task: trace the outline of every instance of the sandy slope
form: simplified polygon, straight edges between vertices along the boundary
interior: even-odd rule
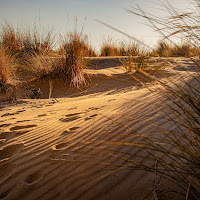
[[[142,133],[152,132],[148,125],[155,121],[159,124],[163,123],[166,128],[174,128],[166,122],[158,111],[158,107],[154,104],[159,101],[150,91],[126,74],[124,70],[119,67],[120,63],[113,60],[103,59],[98,61],[97,69],[88,69],[87,72],[91,78],[91,84],[83,91],[77,91],[67,90],[54,83],[53,95],[53,99],[45,99],[48,95],[48,86],[42,88],[43,99],[35,100],[21,99],[17,103],[10,105],[2,102],[0,109],[0,183],[0,199],[14,199],[21,200],[25,199],[29,200],[62,199],[68,200],[73,199],[143,199],[152,194],[154,177],[150,174],[144,171],[138,171],[116,167],[105,163],[120,164],[125,164],[123,160],[102,151],[99,147],[106,147],[106,144],[98,144],[97,141],[134,141],[134,133],[130,133],[130,129]],[[179,72],[183,74],[187,72],[193,73],[190,60],[178,58],[175,64],[173,62],[164,70],[167,74],[174,77]],[[133,160],[147,162],[136,156],[142,151],[132,146],[125,148],[121,145],[106,148],[121,152],[117,154]]]

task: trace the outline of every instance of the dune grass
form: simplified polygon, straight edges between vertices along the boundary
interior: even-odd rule
[[[12,82],[12,79],[16,79],[15,69],[16,65],[15,64],[14,59],[11,55],[7,54],[6,55],[6,51],[3,46],[0,46],[0,90],[1,92],[5,92],[7,84]]]
[[[190,76],[189,80],[181,76],[181,81],[177,82],[173,80],[168,79],[168,84],[159,80],[158,82],[164,88],[160,93],[153,91],[157,96],[158,100],[162,103],[164,113],[168,122],[173,124],[176,128],[172,130],[159,126],[161,132],[156,136],[151,137],[143,135],[143,142],[139,146],[150,152],[150,159],[154,160],[157,164],[157,168],[145,166],[147,169],[158,174],[163,178],[178,186],[181,192],[181,197],[188,199],[198,199],[200,195],[200,169],[199,171],[200,161],[199,157],[200,149],[200,111],[199,107],[200,91],[200,81],[199,66],[197,62],[195,62],[196,66],[196,73]],[[199,37],[199,27],[197,17],[198,16],[196,12],[188,14],[181,14],[169,4],[163,6],[168,9],[171,16],[169,18],[169,23],[166,24],[166,19],[161,20],[154,16],[150,16],[140,9],[133,13],[141,16],[149,20],[155,30],[159,31],[165,39],[173,43],[173,47],[168,46],[166,43],[161,43],[158,53],[162,55],[171,56],[178,56],[191,57],[198,54],[198,43],[196,43]],[[175,42],[170,38],[173,36],[179,37],[178,33],[184,33],[185,40],[187,43],[181,46],[177,46]],[[179,193],[178,189],[174,191],[170,190],[177,195]],[[164,26],[163,29],[158,26]],[[199,9],[197,5],[197,13]]]
[[[126,42],[128,41],[113,41],[111,37],[107,37],[109,38],[103,40],[102,45],[100,51],[100,56],[139,56],[141,52],[141,48],[142,49],[140,44],[132,41]]]
[[[66,37],[62,37],[61,46],[59,50],[60,58],[57,64],[57,66],[55,66],[53,74],[66,82],[70,82],[70,84],[74,87],[79,89],[83,86],[86,85],[86,78],[84,72],[85,67],[86,68],[87,64],[87,60],[83,58],[92,56],[94,57],[96,56],[95,52],[89,44],[88,40],[88,36],[83,34],[82,32],[78,32],[76,29],[72,32],[68,33]]]
[[[0,101],[7,101],[10,103],[16,101],[17,96],[16,94],[17,86],[17,82],[16,82],[18,78],[16,74],[16,64],[12,55],[6,54],[6,51],[3,46],[0,46]]]
[[[117,45],[113,42],[111,38],[106,39],[108,40],[104,40],[103,44],[102,44],[100,52],[100,56],[117,56],[118,54],[118,50]]]
[[[5,87],[5,85],[8,80],[10,76],[10,67],[9,58],[6,56],[5,51],[1,45],[0,54],[0,86],[2,91]]]
[[[6,23],[2,24],[1,31],[1,39],[0,44],[6,58],[7,57],[12,58],[13,63],[15,63],[15,71],[19,73],[20,76],[19,70],[20,71],[26,71],[28,72],[32,70],[31,63],[34,63],[34,67],[35,66],[37,65],[36,61],[35,64],[33,61],[40,60],[39,57],[40,55],[41,57],[50,55],[52,52],[54,43],[52,30],[48,31],[45,33],[41,33],[35,25],[33,29],[28,28],[18,27],[16,28],[9,24],[5,22]],[[43,73],[43,69],[40,70],[40,69],[41,65],[37,67],[38,71],[36,74],[40,73],[40,71]],[[35,69],[32,71],[35,72]]]
[[[16,73],[19,80],[24,83],[34,79],[42,79],[49,77],[52,79],[56,78],[61,79],[67,84],[79,89],[86,84],[85,75],[82,70],[86,67],[87,63],[84,57],[96,56],[95,52],[88,41],[88,36],[78,31],[70,32],[61,38],[62,40],[57,41],[57,49],[55,49],[56,36],[52,29],[45,31],[35,25],[31,28],[22,26],[16,27],[4,22],[1,26],[0,49],[0,80],[1,88],[4,88],[8,81],[16,78]]]
[[[148,134],[141,134],[127,127],[129,134],[138,139],[134,142],[127,141],[107,142],[111,147],[116,146],[133,146],[144,150],[149,154],[144,157],[148,162],[135,162],[134,158],[129,159],[120,155],[117,155],[121,152],[110,151],[114,156],[120,158],[128,164],[119,165],[119,167],[126,167],[134,169],[143,169],[152,172],[157,175],[154,188],[152,195],[152,199],[169,199],[173,198],[180,199],[191,199],[198,200],[200,196],[200,108],[200,64],[192,57],[199,55],[199,17],[198,13],[200,8],[199,1],[194,1],[196,7],[194,11],[189,13],[184,12],[180,13],[168,2],[160,5],[169,12],[169,18],[162,19],[154,15],[145,12],[139,7],[126,10],[130,13],[144,18],[149,21],[150,26],[161,34],[163,38],[157,50],[151,51],[154,55],[167,57],[172,56],[183,56],[191,59],[196,66],[196,71],[191,75],[188,74],[189,78],[180,76],[178,81],[174,79],[170,79],[166,77],[167,81],[158,80],[154,78],[158,83],[160,89],[153,90],[151,87],[148,88],[156,97],[158,101],[157,106],[160,114],[173,129],[167,128],[161,124],[150,124],[151,128],[158,131]],[[181,45],[175,42],[174,38],[183,41]],[[130,69],[136,68],[130,60],[129,65]],[[137,64],[143,66],[144,57],[141,57],[141,61]],[[118,30],[104,23],[101,23],[115,30]],[[162,186],[161,181],[168,184]]]
[[[30,55],[34,53],[41,54],[47,53],[51,52],[54,44],[53,35],[53,30],[45,31],[46,32],[39,30],[35,24],[33,29],[26,27],[14,27],[6,22],[1,25],[1,44],[4,48],[5,49],[7,54],[15,55],[18,59],[25,55]]]
[[[157,56],[164,57],[190,57],[199,56],[199,49],[195,46],[191,45],[189,42],[187,43],[178,44],[170,43],[164,40],[165,41],[160,41],[157,48],[154,49],[151,54],[153,55],[156,54]]]

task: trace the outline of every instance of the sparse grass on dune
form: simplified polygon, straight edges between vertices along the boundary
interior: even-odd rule
[[[52,30],[45,32],[40,31],[37,27],[36,24],[33,29],[29,28],[25,28],[21,27],[15,28],[11,25],[7,23],[3,23],[1,29],[2,29],[1,34],[1,44],[4,48],[5,49],[7,54],[10,54],[16,56],[16,58],[22,59],[21,57],[26,55],[30,55],[34,53],[41,54],[47,53],[51,52],[54,44],[54,39],[53,32]]]
[[[41,31],[35,24],[34,28],[30,29],[22,27],[15,28],[15,27],[5,22],[1,27],[1,36],[0,40],[1,50],[1,85],[3,85],[10,79],[14,79],[13,73],[10,73],[15,71],[18,75],[20,80],[25,81],[29,81],[35,79],[42,79],[46,77],[62,79],[65,83],[70,84],[74,87],[79,88],[87,83],[83,71],[87,64],[83,57],[97,56],[92,47],[89,44],[87,35],[85,35],[76,31],[67,34],[67,36],[59,43],[60,47],[58,52],[54,52],[55,36],[52,30],[48,31]]]
[[[126,127],[129,131],[130,137],[132,133],[137,140],[135,142],[125,141],[107,142],[111,147],[115,146],[133,146],[145,150],[149,154],[146,156],[139,155],[150,162],[137,162],[133,159],[129,159],[120,155],[120,152],[111,151],[107,152],[125,161],[128,164],[119,165],[119,167],[126,167],[134,169],[142,169],[153,172],[156,176],[155,184],[152,199],[167,199],[176,198],[174,199],[198,200],[200,196],[200,108],[200,76],[199,72],[200,68],[199,64],[191,57],[199,55],[199,17],[198,13],[200,8],[199,1],[194,1],[196,8],[193,13],[180,13],[172,6],[167,2],[161,6],[169,12],[170,17],[163,19],[145,12],[139,7],[132,10],[127,10],[129,13],[137,15],[147,19],[154,30],[158,31],[166,42],[162,42],[156,51],[156,55],[167,56],[183,56],[191,59],[196,65],[196,71],[191,75],[187,74],[190,78],[180,77],[178,82],[174,79],[170,79],[166,77],[168,83],[165,81],[155,79],[159,84],[159,90],[153,90],[149,88],[155,95],[158,101],[158,109],[162,117],[166,123],[162,124],[158,124],[156,120],[154,124],[149,124],[155,131],[150,134],[140,134]],[[173,37],[184,40],[183,45],[178,45],[174,42]],[[130,68],[136,68],[130,61]]]
[[[86,80],[85,75],[83,70],[86,68],[87,62],[83,57],[96,56],[95,52],[92,49],[88,43],[88,37],[82,33],[78,33],[76,30],[73,32],[69,33],[66,37],[62,39],[62,44],[60,50],[59,50],[61,57],[59,60],[60,65],[57,62],[57,65],[54,70],[55,76],[57,76],[62,79],[66,82],[70,82],[72,86],[77,87],[75,88],[80,88],[86,84]]]
[[[24,62],[22,67],[21,68],[22,74],[26,74],[25,76],[25,80],[28,80],[31,76],[32,78],[33,79],[42,79],[46,77],[51,76],[52,73],[54,69],[55,65],[55,59],[53,59],[52,60],[51,55],[46,55],[38,54],[34,53],[34,54],[26,56],[27,60],[25,61]]]
[[[29,28],[24,29],[19,27],[15,28],[7,23],[3,23],[1,29],[2,27],[1,36],[1,46],[4,50],[5,56],[8,57],[12,57],[12,60],[15,64],[15,71],[19,73],[22,71],[27,73],[32,71],[34,73],[39,77],[44,75],[39,75],[40,72],[43,73],[45,65],[41,66],[41,59],[45,56],[49,57],[52,52],[53,47],[54,43],[52,33],[52,31],[48,31],[44,34],[45,33],[40,33],[35,25],[33,29],[27,29]],[[34,67],[33,69],[32,65],[33,63]],[[36,73],[36,68],[38,69]]]
[[[5,51],[1,45],[0,54],[0,86],[2,91],[5,87],[5,85],[9,78],[10,77],[11,69],[10,70],[11,66],[10,65],[8,56],[5,53]]]
[[[199,108],[200,90],[200,82],[199,65],[197,65],[196,73],[190,77],[190,81],[181,77],[181,82],[178,83],[174,80],[168,80],[168,84],[158,81],[163,88],[162,97],[157,97],[162,103],[166,117],[170,121],[167,123],[172,123],[177,128],[174,130],[170,130],[160,126],[161,131],[159,135],[152,139],[148,137],[144,138],[143,148],[151,152],[151,159],[154,159],[157,163],[159,167],[156,171],[156,173],[160,173],[160,177],[167,179],[182,189],[182,198],[191,199],[198,199],[200,195],[200,169],[199,171],[200,161],[199,157],[200,155],[200,133],[199,129],[200,125],[200,112]],[[185,40],[189,42],[189,46],[178,46],[173,42],[175,50],[179,56],[191,57],[194,49],[197,50],[199,43],[196,43],[199,36],[199,30],[198,21],[195,17],[197,13],[185,14],[180,14],[170,5],[167,6],[171,15],[170,19],[174,20],[175,18],[176,24],[172,21],[165,26],[166,29],[172,32],[167,34],[161,29],[158,29],[165,38],[171,42],[171,37],[184,32]],[[154,26],[154,28],[159,28],[156,26],[162,22],[156,18],[149,17],[142,12],[143,17],[147,18]],[[177,190],[173,191],[171,188],[171,191],[177,195],[179,191]],[[149,167],[148,169],[152,171],[156,169]],[[196,10],[200,10],[198,6]],[[165,51],[165,48],[161,49]],[[196,56],[199,53],[198,50]],[[158,24],[156,22],[157,19]]]
[[[70,32],[65,36],[63,36],[60,42],[60,47],[58,48],[58,52],[56,56],[52,53],[44,54],[39,54],[35,53],[31,55],[30,59],[26,62],[25,67],[28,66],[30,74],[32,74],[36,77],[41,79],[48,76],[51,78],[56,78],[60,79],[67,84],[69,84],[74,87],[79,89],[86,84],[86,80],[84,72],[83,72],[87,65],[87,60],[83,57],[95,57],[96,55],[94,50],[89,44],[88,40],[88,36],[83,34],[84,33],[79,33],[75,30],[74,32]]]
[[[100,56],[117,56],[119,54],[117,46],[112,40],[113,39],[109,38],[108,39],[103,41],[100,52]]]
[[[105,39],[102,44],[100,51],[100,56],[136,56],[140,55],[141,51],[142,51],[141,46],[139,43],[129,41],[129,42],[122,41],[118,42],[114,42],[109,36],[108,39]]]
[[[0,46],[0,101],[5,101],[12,102],[16,100],[16,91],[17,87],[16,80],[17,79],[16,74],[16,64],[15,64],[13,56],[6,54],[6,51],[3,46]]]
[[[199,157],[200,153],[200,132],[199,134],[200,120],[199,100],[200,92],[200,81],[199,76],[191,76],[189,84],[183,80],[182,82],[177,84],[171,80],[168,85],[164,82],[160,81],[159,82],[163,89],[158,92],[150,89],[157,97],[161,104],[158,103],[158,108],[163,107],[160,113],[165,121],[163,125],[158,124],[155,117],[155,124],[145,124],[156,130],[150,134],[141,134],[129,131],[129,135],[135,134],[142,140],[140,141],[131,142],[121,141],[115,145],[130,146],[134,146],[143,149],[148,152],[148,156],[143,158],[145,158],[152,163],[151,164],[155,163],[157,166],[141,163],[137,163],[133,160],[127,160],[126,157],[119,157],[124,160],[125,160],[129,163],[133,164],[133,168],[142,169],[153,172],[157,175],[157,180],[160,180],[156,185],[154,189],[154,198],[162,199],[164,195],[166,200],[167,199],[175,195],[179,199],[198,199],[200,195],[200,169],[199,171],[200,161]],[[166,181],[169,181],[168,186],[164,185]],[[168,124],[166,128],[164,124]],[[169,129],[170,125],[173,129]],[[131,167],[128,163],[127,167]],[[114,145],[115,143],[110,144]]]
[[[158,46],[152,53],[152,55],[156,54],[154,53],[155,51],[157,56],[158,55],[161,57],[190,57],[199,56],[199,50],[198,48],[193,46],[190,43],[176,44],[171,43],[173,44],[168,43],[165,41],[161,41]]]

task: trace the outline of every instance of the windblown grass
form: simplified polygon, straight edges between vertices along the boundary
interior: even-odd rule
[[[150,25],[154,30],[158,31],[166,42],[162,42],[157,50],[159,55],[164,56],[184,56],[191,59],[196,65],[196,70],[189,78],[180,76],[179,81],[171,79],[167,79],[167,81],[157,80],[154,78],[159,84],[158,88],[162,88],[161,90],[149,88],[156,96],[158,101],[158,111],[161,106],[160,116],[164,117],[168,124],[167,128],[161,124],[150,124],[152,129],[156,128],[158,133],[146,134],[140,134],[132,129],[128,132],[136,138],[136,142],[122,141],[110,142],[110,146],[133,146],[144,150],[149,154],[146,156],[140,156],[151,162],[136,162],[132,159],[117,155],[121,152],[108,151],[128,164],[119,165],[121,167],[126,167],[134,169],[143,169],[152,172],[157,175],[157,179],[156,186],[153,193],[153,199],[162,199],[163,195],[168,199],[175,197],[179,199],[191,199],[198,200],[200,196],[200,108],[200,73],[199,75],[200,66],[198,62],[192,58],[195,55],[199,55],[199,6],[199,1],[194,1],[196,4],[196,11],[189,13],[180,13],[172,6],[167,2],[160,6],[169,12],[170,17],[163,19],[145,12],[139,7],[131,10],[127,9],[129,13],[140,16],[148,20]],[[184,40],[182,47],[174,42],[174,38]],[[161,179],[169,186],[166,190],[160,186]],[[130,69],[134,65],[130,62]],[[170,124],[173,129],[168,128]],[[173,46],[168,45],[170,42]]]
[[[174,124],[176,128],[175,130],[168,130],[161,126],[159,127],[162,131],[159,135],[152,138],[148,136],[142,136],[144,139],[142,143],[142,147],[150,152],[151,156],[150,158],[158,163],[159,168],[156,169],[157,173],[164,178],[179,186],[182,190],[182,195],[186,197],[186,199],[198,199],[200,195],[200,169],[199,171],[200,161],[199,157],[200,149],[200,128],[200,112],[199,108],[200,90],[200,83],[199,64],[192,59],[194,61],[198,68],[195,74],[191,76],[190,81],[182,76],[181,78],[181,82],[177,83],[176,81],[168,79],[169,84],[159,81],[160,85],[163,87],[162,98],[159,94],[157,97],[162,103],[166,117],[170,123]],[[165,20],[161,20],[156,17],[149,16],[141,10],[140,15],[137,11],[137,14],[148,19],[154,28],[162,34],[169,42],[173,42],[175,50],[179,56],[191,57],[194,49],[198,49],[199,39],[199,30],[198,21],[196,17],[196,13],[184,14],[180,14],[169,4],[164,7],[168,9],[171,16],[167,25],[164,25]],[[177,46],[170,37],[174,36],[178,36],[179,33],[183,33],[188,45]],[[166,50],[168,53],[172,47],[168,48],[166,44],[162,44],[161,51]],[[155,168],[144,166],[151,171],[155,171]],[[158,24],[164,26],[163,29],[158,28]],[[178,193],[178,191],[174,191],[174,193]]]

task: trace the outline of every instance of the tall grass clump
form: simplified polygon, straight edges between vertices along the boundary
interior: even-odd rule
[[[87,61],[84,57],[96,56],[95,52],[89,44],[88,40],[88,36],[83,34],[81,31],[80,33],[76,30],[73,32],[68,33],[66,37],[62,37],[61,46],[59,51],[60,55],[60,58],[55,69],[54,74],[66,82],[68,82],[73,86],[80,89],[82,86],[86,85],[86,79],[84,71],[87,65]]]
[[[0,43],[4,53],[1,55],[5,55],[5,58],[12,57],[16,65],[16,71],[20,76],[23,81],[27,81],[35,79],[42,79],[46,77],[59,78],[75,87],[79,88],[86,84],[86,79],[84,73],[84,69],[86,66],[86,59],[83,57],[93,57],[97,55],[94,50],[89,44],[88,40],[88,36],[83,34],[76,31],[68,33],[67,36],[62,38],[61,44],[57,51],[55,49],[55,36],[52,29],[48,31],[44,31],[40,28],[35,25],[31,28],[24,28],[24,26],[18,27],[17,28],[5,22],[1,27],[1,32]],[[2,75],[1,76],[2,82],[5,82],[6,78]],[[3,75],[4,69],[6,67],[0,67]]]
[[[6,85],[12,77],[14,71],[14,67],[13,58],[5,52],[6,50],[2,47],[4,46],[0,46],[0,91],[5,91],[6,89]]]
[[[200,6],[199,1],[193,1],[196,6],[193,12],[178,12],[167,0],[165,4],[161,4],[162,10],[166,10],[170,17],[162,19],[154,15],[145,12],[139,7],[131,9],[127,9],[127,12],[144,18],[149,21],[150,26],[162,35],[164,42],[160,43],[158,52],[162,56],[168,56],[173,55],[176,51],[176,56],[183,56],[190,59],[196,67],[196,71],[185,76],[180,75],[179,80],[171,79],[165,77],[165,81],[155,79],[159,84],[157,89],[147,88],[156,95],[157,100],[156,104],[161,116],[167,122],[159,125],[155,117],[155,123],[150,124],[152,130],[156,130],[150,134],[141,134],[133,130],[129,132],[134,135],[137,141],[126,141],[110,142],[111,146],[118,145],[141,148],[147,152],[147,156],[140,156],[151,162],[135,162],[134,158],[128,159],[122,156],[115,155],[128,163],[121,166],[136,169],[144,169],[157,175],[157,180],[153,195],[153,199],[162,199],[163,195],[168,199],[177,198],[175,199],[198,200],[200,197],[200,72],[199,74],[200,67],[199,62],[192,57],[195,49],[195,55],[199,55],[199,47],[200,19],[199,14]],[[185,45],[179,46],[175,41],[179,39]],[[161,180],[166,185],[165,190],[161,185]]]

